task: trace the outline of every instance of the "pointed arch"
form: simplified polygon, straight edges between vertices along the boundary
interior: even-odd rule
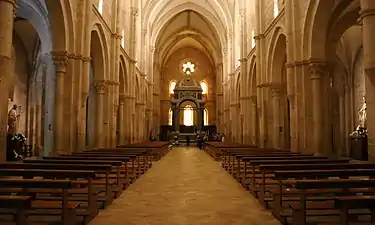
[[[208,110],[206,107],[204,110],[204,126],[210,125],[209,124],[209,117]]]
[[[202,89],[202,94],[206,94],[207,96],[208,92],[208,84],[206,80],[202,80],[201,82],[200,80],[200,85]]]
[[[169,94],[174,94],[174,89],[176,85],[177,81],[176,83],[176,80],[171,80],[169,83]]]
[[[127,69],[124,57],[121,54],[120,56],[120,75],[119,73],[120,81],[120,86],[119,93],[122,94],[126,94],[129,87],[128,86],[127,73]]]
[[[45,3],[48,11],[48,15],[51,27],[53,42],[53,47],[54,51],[61,51],[74,52],[74,41],[75,37],[74,32],[75,28],[74,28],[72,8],[69,0],[46,0]]]
[[[282,27],[277,27],[274,31],[274,32],[272,36],[270,44],[268,49],[267,64],[268,72],[267,70],[268,77],[267,81],[269,82],[276,83],[281,83],[281,73],[277,74],[277,72],[276,68],[279,68],[284,67],[285,62],[284,58],[280,59],[279,57],[285,57],[286,55],[286,37],[284,31]]]
[[[194,125],[194,114],[193,107],[191,105],[187,105],[184,107],[184,111],[183,113],[184,115],[183,120],[183,124],[186,126],[190,126]]]
[[[105,68],[104,51],[101,39],[100,40],[100,35],[96,30],[92,30],[91,33],[91,52],[90,52],[92,60],[91,63],[92,63],[92,67],[94,74],[94,79],[97,80],[105,80]]]
[[[332,21],[332,17],[337,17],[341,14],[339,12],[346,8],[350,4],[354,1],[350,0],[343,0],[339,1],[333,0],[310,0],[307,10],[303,31],[303,53],[306,59],[316,60],[319,59],[325,59],[328,32]],[[332,9],[336,9],[333,12]]]
[[[104,30],[101,24],[97,23],[95,23],[91,32],[91,50],[95,50],[95,54],[94,55],[92,51],[91,53],[91,57],[93,62],[98,61],[103,65],[102,68],[99,68],[94,67],[95,79],[100,80],[107,80],[108,73],[109,69],[109,62],[108,64],[109,57],[108,42],[107,42]],[[100,73],[98,75],[98,71],[95,71],[96,70],[98,70],[99,69]]]
[[[256,75],[257,77],[256,70],[256,57],[255,55],[251,58],[250,62],[249,77],[248,75],[247,87],[249,87],[249,91],[248,96],[256,96]]]
[[[173,122],[173,113],[171,108],[169,108],[168,115],[168,125],[171,126]]]

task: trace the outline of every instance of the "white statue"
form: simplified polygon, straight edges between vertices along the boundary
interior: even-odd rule
[[[367,116],[366,109],[367,111],[367,106],[366,101],[364,96],[363,98],[363,103],[362,107],[359,111],[358,113],[359,117],[359,121],[360,123],[357,129],[360,127],[365,128],[366,128]]]

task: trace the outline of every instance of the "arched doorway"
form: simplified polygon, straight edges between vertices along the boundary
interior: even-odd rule
[[[95,26],[95,28],[91,33],[91,47],[90,51],[92,60],[91,61],[91,65],[89,85],[89,94],[87,98],[86,123],[86,146],[90,147],[99,146],[103,145],[103,136],[104,132],[103,125],[103,119],[102,115],[103,111],[103,101],[102,99],[104,95],[106,90],[105,75],[105,67],[103,51],[103,46],[100,33],[98,32],[99,28]]]
[[[272,140],[274,148],[284,148],[290,149],[291,145],[290,122],[290,105],[287,93],[287,89],[286,66],[285,68],[286,60],[286,36],[281,32],[281,28],[276,29],[275,38],[274,48],[272,49],[271,68],[271,85],[272,107],[272,116],[273,114],[272,128],[273,140]]]

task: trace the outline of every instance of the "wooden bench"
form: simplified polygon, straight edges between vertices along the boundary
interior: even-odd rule
[[[272,160],[274,159],[266,160],[254,160],[252,159],[247,162],[252,168],[252,178],[250,181],[249,190],[258,197],[260,202],[265,206],[268,207],[268,202],[273,200],[271,198],[267,198],[268,187],[271,187],[278,184],[277,180],[273,179],[273,177],[268,175],[273,175],[274,170],[270,169],[266,166],[268,165],[278,166],[279,164],[291,166],[294,164],[303,165],[307,166],[319,164],[320,165],[328,165],[336,163],[347,163],[350,161],[347,159],[340,159],[336,160],[328,159],[307,159],[309,160],[302,159],[298,159]],[[261,178],[259,180],[255,175],[257,172],[258,167],[261,174]],[[245,171],[249,168],[245,167]]]
[[[79,158],[78,159],[69,157],[60,157],[46,157],[42,160],[24,160],[24,163],[41,164],[63,164],[86,165],[111,165],[112,169],[109,173],[109,182],[113,187],[113,191],[116,192],[116,196],[120,195],[123,189],[128,185],[128,181],[126,178],[127,174],[126,173],[127,169],[126,165],[122,161],[114,160],[97,159],[97,158],[92,159],[88,158],[83,159]],[[96,178],[103,178],[103,181],[106,177],[106,173],[102,173],[98,172]],[[98,184],[98,181],[93,182]]]
[[[375,188],[375,179],[323,179],[319,180],[303,180],[291,181],[284,184],[292,188],[299,190],[299,204],[293,204],[290,206],[293,210],[292,225],[307,225],[307,220],[308,212],[306,206],[306,191],[310,189],[319,189],[323,190],[330,189],[342,189],[341,194],[345,194],[351,188]],[[339,210],[329,210],[328,214],[323,211],[328,209],[325,207],[323,207],[318,214],[313,216],[336,215],[343,215]],[[349,201],[353,201],[353,197],[354,198],[358,196],[351,196],[351,198],[344,198],[341,195],[340,198],[336,198],[338,202],[347,202],[344,206],[348,206]],[[344,211],[345,215],[343,219],[347,222],[348,218],[348,213]],[[358,212],[359,215],[372,214],[369,212]],[[363,198],[359,196],[358,201],[363,200]],[[364,201],[361,203],[365,203]],[[372,191],[375,192],[375,190]]]
[[[75,184],[75,180],[82,179],[88,182],[85,188],[77,188],[77,187],[68,190],[69,195],[80,195],[84,194],[83,198],[76,198],[78,197],[69,198],[80,202],[84,201],[87,202],[87,207],[77,212],[77,215],[82,216],[85,223],[87,223],[98,213],[97,200],[98,191],[94,189],[93,182],[95,178],[95,171],[75,170],[58,170],[24,169],[0,169],[0,177],[21,177],[27,179],[39,178],[41,177],[45,179],[71,179],[73,184]],[[28,189],[26,193],[32,194],[36,197],[36,194],[61,194],[61,190],[51,189]],[[22,192],[22,189],[0,189],[0,193],[11,193]],[[50,200],[54,198],[48,197],[46,198]],[[82,184],[81,180],[79,184]]]
[[[96,151],[87,151],[74,153],[70,156],[74,156],[95,157],[101,157],[99,158],[106,157],[110,157],[108,158],[115,157],[129,157],[131,160],[131,164],[130,166],[136,170],[135,173],[139,176],[144,173],[151,167],[149,162],[148,161],[148,157],[150,157],[146,154],[145,156],[145,152],[115,152],[109,151],[100,150]],[[66,155],[59,155],[62,156],[68,156]]]
[[[372,225],[375,221],[375,196],[373,195],[366,195],[362,196],[344,196],[336,197],[335,204],[336,207],[340,209],[340,223],[338,224],[349,224],[349,210],[352,209],[368,209],[370,210],[371,218],[371,223]]]
[[[242,156],[243,157],[250,156],[267,156],[271,155],[276,156],[282,156],[287,155],[291,156],[298,155],[302,155],[299,153],[294,153],[292,152],[272,150],[252,149],[253,150],[239,151],[223,151],[222,162],[223,167],[227,170],[231,170],[231,165],[234,165],[237,161],[241,161]]]
[[[89,150],[84,150],[83,152],[75,153],[76,154],[88,153],[107,154],[114,154],[131,155],[129,156],[135,155],[140,158],[142,158],[142,160],[138,160],[138,162],[142,162],[146,169],[150,168],[152,165],[152,150],[150,149],[138,149],[118,148],[99,148],[101,149]]]
[[[129,177],[131,180],[138,178],[141,174],[142,176],[143,172],[140,165],[136,163],[136,155],[114,155],[91,153],[81,153],[83,154],[64,155],[56,156],[61,159],[74,160],[107,160],[112,161],[119,160],[126,164],[126,172],[128,172]],[[53,158],[56,159],[58,158]]]
[[[288,181],[291,179],[295,179],[299,180],[306,179],[320,179],[335,178],[339,178],[343,179],[351,177],[361,177],[366,176],[371,177],[375,176],[375,169],[329,169],[323,170],[320,169],[316,170],[298,170],[274,171],[275,179],[279,181],[278,188],[270,190],[273,196],[272,211],[275,216],[280,219],[284,221],[293,215],[290,215],[284,207],[286,205],[282,203],[289,202],[298,201],[298,190],[284,187],[283,183]],[[305,191],[306,195],[318,196],[318,198],[307,198],[307,200],[332,200],[332,196],[327,197],[329,198],[319,197],[321,194],[338,193],[343,190],[336,190],[338,189],[331,190],[325,189],[327,190],[311,190]]]
[[[23,188],[27,193],[27,189],[33,188],[37,188],[39,189],[43,188],[52,189],[62,189],[61,200],[57,202],[53,201],[48,202],[46,201],[37,202],[31,205],[31,210],[25,210],[25,214],[28,215],[48,216],[52,215],[57,216],[55,215],[61,216],[61,220],[63,225],[67,225],[72,224],[72,221],[78,221],[75,214],[75,209],[79,207],[80,203],[78,202],[69,202],[68,199],[69,195],[68,190],[74,187],[70,180],[55,180],[33,179],[18,179],[4,178],[0,178],[0,188]],[[7,212],[1,212],[1,214],[16,214],[16,212],[9,211]],[[39,210],[34,210],[34,208],[37,209]]]
[[[106,179],[99,179],[93,181],[93,185],[97,187],[103,195],[98,197],[98,201],[103,202],[103,207],[105,207],[110,204],[111,204],[116,194],[116,182],[109,179],[109,175],[113,169],[112,165],[102,164],[104,165],[96,164],[90,164],[86,165],[80,164],[58,164],[36,163],[0,163],[0,168],[9,169],[23,169],[28,170],[33,169],[56,170],[86,170],[93,171],[97,174],[104,174]],[[84,181],[76,180],[74,184],[80,184],[84,185],[88,182]]]
[[[0,195],[0,209],[12,210],[16,210],[15,213],[15,217],[16,225],[26,225],[27,223],[27,219],[26,210],[32,209],[31,208],[31,203],[32,197],[30,196],[24,196],[4,195]]]

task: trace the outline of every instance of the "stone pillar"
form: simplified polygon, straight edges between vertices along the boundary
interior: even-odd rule
[[[180,111],[178,107],[177,109],[176,105],[174,109],[173,107],[173,119],[174,127],[175,131],[179,131],[180,119]]]
[[[252,143],[250,144],[257,145],[258,145],[258,138],[257,140],[258,131],[257,126],[258,128],[257,111],[257,96],[253,95],[252,97],[251,95],[251,126],[252,128],[251,132],[252,138]]]
[[[324,136],[323,127],[323,110],[322,106],[323,102],[321,92],[322,94],[322,77],[324,73],[324,64],[320,63],[310,63],[310,76],[312,87],[312,102],[313,108],[312,106],[313,112],[313,133],[312,131],[314,147],[314,152],[324,154],[323,143],[323,134]]]
[[[123,108],[124,114],[124,120],[122,123],[121,121],[119,122],[123,124],[124,128],[124,144],[130,144],[132,139],[131,134],[132,134],[131,130],[132,112],[131,108],[132,104],[132,100],[130,96],[124,96],[125,99],[124,104],[124,110]]]
[[[361,10],[360,14],[362,22],[362,30],[364,58],[364,65],[366,77],[365,86],[366,84],[366,92],[367,116],[368,144],[369,158],[373,159],[375,152],[375,120],[372,118],[375,118],[375,43],[373,39],[375,32],[375,1],[369,0],[361,0]]]
[[[0,89],[3,93],[7,93],[0,96],[0,149],[2,149],[0,156],[0,161],[5,161],[6,157],[6,151],[5,153],[6,145],[7,123],[8,105],[9,79],[13,77],[12,58],[12,51],[13,25],[13,21],[15,14],[16,5],[15,0],[0,0],[0,13],[1,17],[0,22],[0,72],[1,70],[0,79]]]
[[[55,91],[55,95],[54,122],[54,148],[53,153],[54,155],[58,154],[62,154],[67,153],[64,151],[70,151],[68,150],[64,148],[64,142],[67,140],[64,140],[65,135],[64,134],[64,120],[63,116],[64,108],[64,77],[66,73],[66,69],[68,61],[68,57],[66,52],[53,52],[53,58],[56,71],[55,85],[56,85]]]
[[[103,106],[106,87],[107,86],[105,81],[95,81],[96,99],[96,109],[97,107],[96,114],[96,147],[104,147],[104,143],[105,133],[104,126]]]
[[[119,134],[119,140],[118,144],[121,145],[127,144],[125,142],[126,139],[125,134],[126,134],[125,127],[125,114],[124,112],[125,108],[126,96],[124,95],[120,95],[119,98],[119,107],[118,112]]]
[[[272,99],[273,119],[273,147],[276,148],[281,148],[280,139],[280,130],[281,126],[280,121],[280,88],[278,85],[274,85],[276,86],[271,87],[272,93]]]

